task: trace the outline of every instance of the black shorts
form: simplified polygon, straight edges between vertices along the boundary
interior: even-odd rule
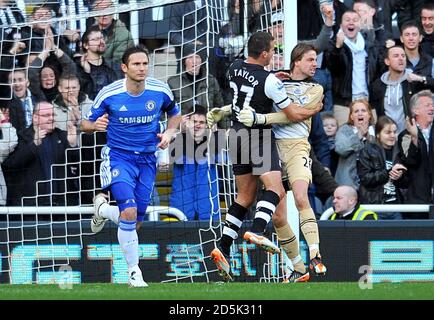
[[[234,175],[241,175],[251,173],[254,175],[258,176],[271,171],[281,171],[281,166],[275,138],[274,134],[271,128],[261,129],[246,129],[244,126],[240,128],[234,127],[229,131],[229,146],[231,161],[232,162]]]

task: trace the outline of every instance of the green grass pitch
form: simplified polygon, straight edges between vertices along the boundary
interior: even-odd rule
[[[275,283],[215,283],[150,283],[148,288],[131,288],[123,284],[83,284],[73,285],[72,289],[62,289],[55,285],[0,285],[0,300],[12,299],[17,300],[114,300],[122,299],[131,300],[348,300],[434,300],[434,282],[419,283],[415,282],[401,283],[385,283],[373,284],[371,289],[360,289],[357,282],[318,282],[289,284]]]

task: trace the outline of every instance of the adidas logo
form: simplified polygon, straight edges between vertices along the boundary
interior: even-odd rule
[[[128,111],[128,110],[125,105],[121,105],[123,106],[118,110],[121,111]]]

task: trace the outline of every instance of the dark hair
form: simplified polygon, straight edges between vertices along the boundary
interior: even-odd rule
[[[389,117],[385,115],[378,117],[376,124],[375,125],[375,130],[377,138],[377,140],[380,133],[384,128],[386,125],[390,125],[395,124],[393,125],[397,126],[396,122],[392,119]]]
[[[60,76],[60,71],[58,66],[53,63],[44,63],[44,64],[40,70],[39,76],[41,79],[42,74],[42,70],[46,68],[48,68],[52,70],[54,74],[55,78],[55,85],[58,85],[58,80]]]
[[[306,53],[313,50],[313,51],[317,52],[316,48],[311,44],[307,43],[300,42],[295,46],[291,52],[290,62],[290,71],[293,71],[295,64],[295,62],[300,61]]]
[[[248,55],[256,60],[264,51],[268,52],[271,48],[271,43],[274,39],[274,38],[271,34],[267,32],[260,31],[255,33],[249,38],[248,43]]]
[[[89,43],[89,37],[92,32],[101,32],[98,25],[94,25],[92,26],[86,30],[81,39],[82,44],[82,48],[83,52],[87,52],[87,50],[85,47],[85,45]]]
[[[34,7],[33,7],[32,11],[32,15],[34,15],[37,11],[42,9],[47,10],[50,12],[52,12],[52,7],[47,4],[40,4],[42,5],[38,5]]]
[[[395,45],[386,49],[386,53],[385,58],[389,58],[389,54],[391,50],[391,49],[395,48],[399,48],[405,51],[405,49],[400,45]]]
[[[405,29],[412,27],[416,27],[419,32],[420,35],[421,33],[420,26],[413,20],[412,20],[405,22],[401,27],[400,31],[400,35],[402,35]]]
[[[194,114],[203,115],[206,117],[207,112],[207,108],[199,104],[197,104],[195,105],[189,109],[187,114],[192,115]]]
[[[420,15],[423,9],[424,10],[425,8],[425,10],[434,11],[434,3],[432,2],[425,2],[421,8]]]
[[[147,49],[142,45],[136,45],[138,46],[133,46],[128,48],[124,53],[122,57],[122,63],[126,65],[128,64],[129,57],[133,54],[138,53],[145,53],[149,61],[149,53]]]

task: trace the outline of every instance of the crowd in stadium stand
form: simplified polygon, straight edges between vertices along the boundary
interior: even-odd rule
[[[318,55],[314,80],[324,87],[323,111],[313,118],[310,140],[314,154],[313,183],[309,189],[309,199],[317,216],[332,205],[333,195],[338,185],[353,186],[358,192],[361,203],[394,204],[434,204],[434,109],[432,95],[434,88],[434,1],[386,0],[297,0],[298,40],[315,44]],[[50,22],[50,18],[66,15],[69,8],[64,0],[34,6],[31,12],[23,12],[22,1],[0,0],[0,159],[2,166],[0,177],[0,205],[59,205],[78,204],[78,194],[82,204],[91,204],[94,192],[100,185],[95,176],[98,170],[99,153],[94,148],[105,143],[105,134],[80,135],[80,123],[98,92],[105,86],[123,77],[120,67],[122,53],[135,42],[126,23],[110,14],[87,19],[85,32]],[[232,103],[231,89],[225,75],[228,66],[237,58],[245,58],[241,0],[227,0],[226,15],[230,19],[215,26],[206,23],[205,1],[190,1],[173,5],[168,44],[174,46],[180,73],[168,78],[168,83],[186,116],[196,104],[210,109]],[[284,18],[281,1],[254,1],[247,11],[247,26],[249,35],[258,30],[268,30],[277,41],[273,62],[269,67],[271,72],[283,68],[283,51],[292,49],[283,46]],[[108,9],[113,5],[111,0],[82,1],[89,12]],[[218,40],[211,44],[197,33],[208,27],[220,31]],[[378,219],[409,218],[428,218],[428,213],[397,214],[378,215]],[[54,121],[56,130],[44,130],[44,121]],[[206,219],[201,212],[189,216]],[[218,128],[228,128],[229,124],[222,122]],[[182,32],[183,26],[195,26]]]

